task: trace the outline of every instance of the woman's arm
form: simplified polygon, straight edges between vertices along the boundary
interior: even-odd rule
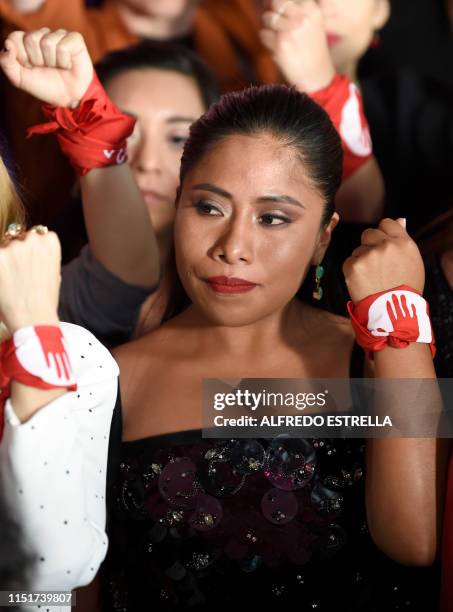
[[[156,238],[146,206],[128,164],[98,169],[93,169],[81,179],[83,209],[90,247],[94,257],[123,282],[133,285],[153,287],[158,284],[160,271],[160,258]]]
[[[87,265],[88,258],[72,263],[64,273],[61,310],[69,320],[87,327],[104,339],[118,338],[121,343],[128,339],[127,332],[133,329],[140,305],[158,284],[160,271],[159,253],[156,239],[145,204],[128,165],[124,163],[100,168],[92,168],[81,177],[83,204],[91,251],[100,266]],[[115,159],[125,160],[123,145],[126,131],[132,123],[129,117],[122,128],[125,118],[113,108],[108,98],[98,99],[104,95],[101,87],[92,87],[93,67],[83,39],[79,34],[61,30],[46,33],[41,30],[24,35],[22,32],[13,32],[4,43],[8,51],[1,56],[0,63],[5,73],[13,84],[43,101],[69,113],[76,110],[90,87],[91,97],[87,103],[95,105],[99,126],[105,114],[113,128],[104,128],[103,137],[113,139],[106,156],[103,147],[93,152],[100,136],[87,138],[87,156],[83,155],[84,142],[78,144],[78,166],[82,165],[86,157],[100,154],[102,163],[111,163]],[[121,156],[111,154],[115,147],[121,152]],[[106,288],[112,291],[107,296]]]
[[[6,405],[4,436],[0,448],[1,482],[2,493],[21,528],[23,541],[35,557],[31,583],[26,588],[48,590],[69,590],[89,583],[94,577],[107,551],[107,538],[105,532],[105,510],[107,455],[110,424],[116,397],[118,368],[107,350],[85,329],[69,324],[61,324],[79,386],[76,392],[57,391],[59,397],[52,399],[53,391],[14,389]]]
[[[86,166],[83,170],[81,179],[84,211],[91,249],[95,257],[111,272],[127,283],[139,285],[153,286],[157,284],[160,270],[157,242],[144,201],[127,164],[116,165],[126,160],[125,150],[121,147],[121,155],[117,154],[131,123],[130,119],[122,128],[121,115],[105,96],[102,87],[93,87],[93,66],[83,38],[80,34],[63,30],[49,32],[38,30],[30,33],[14,32],[5,41],[6,52],[1,57],[1,66],[12,84],[48,104],[73,111],[77,109],[86,94],[90,91],[89,103],[94,104],[92,112],[97,116],[98,126],[103,119],[111,122],[102,129],[102,136],[90,132],[84,141],[72,146],[72,162],[79,170],[84,164],[83,150],[86,145]],[[94,156],[98,165],[103,167],[96,167],[91,160]],[[97,144],[108,140],[108,147]],[[87,131],[93,126],[84,125],[83,129]],[[56,131],[60,136],[64,130],[60,128]],[[71,133],[66,143],[74,139]]]
[[[447,446],[440,440],[433,438],[381,438],[367,441],[366,504],[370,531],[377,545],[388,555],[400,563],[411,565],[429,565],[434,561],[440,529],[447,460]],[[405,221],[384,219],[376,230],[366,230],[362,235],[362,243],[345,263],[343,268],[348,289],[354,304],[369,296],[405,285],[422,295],[424,283],[424,268],[422,259],[415,243],[405,231]],[[419,414],[427,414],[427,408],[434,409],[433,418],[440,414],[442,406],[430,349],[427,344],[412,341],[405,349],[388,346],[374,354],[374,377],[380,380],[401,379],[401,391],[394,397],[386,398],[385,413],[402,414],[412,425]],[[419,380],[418,390],[429,388],[429,394],[417,393],[411,398],[412,390],[404,380]],[[377,405],[377,409],[382,411],[382,406]]]
[[[20,240],[15,238],[0,245],[0,310],[3,322],[13,336],[2,348],[2,396],[8,393],[7,381],[11,378],[11,390],[5,406],[5,425],[0,447],[0,479],[1,491],[20,527],[25,546],[36,556],[31,583],[23,587],[48,590],[68,590],[91,581],[106,552],[105,508],[106,467],[110,425],[117,392],[118,367],[108,351],[86,330],[70,324],[58,324],[57,309],[61,254],[57,236],[51,232],[44,234],[31,231]]]
[[[448,441],[434,438],[382,438],[367,440],[366,502],[368,522],[371,535],[381,550],[398,562],[409,565],[431,565],[435,560],[442,524],[442,513],[448,455]],[[387,348],[375,354],[374,377],[380,379],[436,379],[430,348],[426,345],[414,343],[403,349]],[[421,407],[403,398],[398,398],[396,409],[404,412],[409,419],[411,411],[416,412]],[[438,388],[433,382],[432,389],[433,395]],[[423,402],[424,398],[420,395],[415,401]],[[435,395],[428,399],[435,402]],[[440,408],[441,398],[436,400]]]

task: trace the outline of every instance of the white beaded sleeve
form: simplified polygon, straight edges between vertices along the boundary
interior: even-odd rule
[[[31,590],[61,590],[68,591],[91,582],[105,556],[107,548],[106,523],[106,473],[110,425],[117,392],[119,368],[108,351],[90,332],[76,325],[63,323],[62,328],[78,384],[78,391],[67,393],[45,406],[26,422],[20,424],[8,399],[5,410],[5,428],[3,440],[0,445],[1,491],[21,528],[24,542],[34,555],[36,560],[31,581],[26,587]]]

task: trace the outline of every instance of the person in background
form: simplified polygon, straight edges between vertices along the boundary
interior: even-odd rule
[[[70,590],[91,581],[105,555],[107,548],[105,499],[108,443],[111,419],[117,397],[118,367],[108,351],[83,327],[60,322],[57,312],[60,278],[61,251],[57,236],[41,224],[25,231],[23,208],[0,158],[0,397],[0,524],[2,539],[0,558],[0,584],[2,590]]]
[[[93,107],[89,120],[83,108],[77,110],[75,116],[87,137],[82,143],[77,143],[73,132],[61,146],[69,148],[76,159],[72,159],[79,173],[82,199],[90,247],[84,248],[81,255],[63,268],[59,307],[60,316],[67,321],[83,325],[109,345],[115,345],[130,337],[134,329],[141,304],[156,288],[160,277],[160,258],[158,244],[143,197],[125,161],[127,137],[134,131],[135,120],[131,116],[122,114],[112,105],[105,107],[99,105]],[[9,41],[0,57],[1,67],[10,79],[26,88],[30,80],[30,70],[20,62],[30,64],[24,57],[8,53]],[[79,57],[79,69],[88,84],[92,79],[93,70],[90,58]],[[79,35],[59,31],[56,40],[63,46],[74,39],[81,41]],[[0,176],[6,183],[11,184],[6,169],[2,166]],[[76,98],[81,93],[69,86],[67,94]],[[30,56],[35,61],[39,61],[39,45]],[[63,68],[60,73],[65,81],[65,72]],[[11,40],[18,39],[13,33]]]

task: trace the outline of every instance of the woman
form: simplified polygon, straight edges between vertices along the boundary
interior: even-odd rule
[[[77,130],[63,130],[57,121],[34,127],[30,132],[39,134],[50,130],[57,131],[57,137],[80,177],[81,192],[89,244],[77,258],[63,268],[63,279],[59,307],[60,318],[85,326],[107,345],[114,345],[128,340],[134,331],[141,303],[156,289],[160,274],[159,250],[153,227],[142,196],[133,177],[124,163],[127,137],[133,132],[135,121],[131,116],[120,112],[110,101],[106,106],[96,96],[96,88],[91,99],[86,101],[85,109],[93,104],[93,112],[87,117],[83,109],[79,109]],[[8,78],[26,90],[31,86],[35,94],[51,104],[54,100],[42,76],[29,68],[34,62],[42,66],[43,52],[40,46],[52,45],[83,44],[84,52],[78,56],[78,69],[83,94],[92,78],[93,67],[79,34],[60,31],[54,33],[34,32],[24,41],[23,33],[15,32],[5,43],[5,50],[0,56],[1,66]],[[70,83],[62,95],[78,97],[78,83]],[[8,44],[19,48],[19,55],[7,51]],[[83,143],[77,141],[75,134],[84,134]],[[107,158],[103,151],[117,151]],[[98,129],[105,132],[100,135],[95,134]]]
[[[242,488],[228,469],[222,482],[212,478],[212,457],[221,452],[233,462],[228,449],[200,439],[202,378],[348,377],[354,340],[348,322],[306,306],[294,298],[311,265],[321,261],[338,218],[331,207],[340,176],[339,142],[318,110],[302,95],[275,87],[226,97],[194,125],[183,157],[175,229],[176,259],[180,278],[192,304],[182,313],[151,334],[115,351],[120,366],[124,427],[117,501],[112,527],[107,576],[112,589],[109,609],[140,609],[138,601],[176,608],[193,605],[227,607],[267,602],[271,596],[283,602],[296,598],[313,609],[395,609],[403,596],[409,609],[427,609],[434,597],[414,591],[414,576],[378,553],[369,535],[360,535],[365,519],[363,482],[341,490],[348,510],[323,529],[315,502],[300,494],[310,519],[275,528],[260,514],[260,500],[270,486],[263,472],[255,475]],[[431,564],[435,549],[435,441],[374,440],[367,443],[367,518],[372,537],[382,551],[403,565]],[[420,288],[424,269],[416,247],[399,224],[386,219],[378,229],[365,232],[362,247],[345,265],[346,278],[353,301],[403,281]],[[209,528],[190,528],[192,507],[179,506],[163,488],[165,478],[178,478],[177,463],[185,456],[196,466],[196,482],[212,497]],[[375,377],[392,377],[397,368],[401,377],[434,377],[431,358],[427,347],[413,346],[406,352],[387,349],[375,355]],[[356,469],[359,482],[364,469],[364,450],[352,443],[329,443],[329,451],[317,451],[320,463],[337,454],[320,478]],[[423,458],[422,480],[400,489],[404,473]],[[377,268],[387,277],[377,281]],[[361,375],[361,365],[351,375]],[[211,517],[224,515],[218,523]]]
[[[0,159],[0,233],[2,237],[0,248],[0,308],[2,323],[0,353],[0,386],[2,401],[0,417],[0,478],[2,502],[2,532],[9,557],[1,556],[2,586],[18,590],[69,590],[91,581],[105,555],[107,544],[105,529],[105,492],[108,434],[117,392],[117,365],[103,346],[84,328],[59,322],[57,311],[60,276],[60,247],[56,235],[43,226],[36,226],[26,233],[23,226],[24,210]],[[62,562],[62,551],[70,551]]]

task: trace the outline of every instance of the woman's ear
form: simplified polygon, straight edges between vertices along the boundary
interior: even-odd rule
[[[375,0],[375,8],[373,22],[373,29],[377,31],[381,30],[385,25],[390,17],[391,11],[390,4],[390,0]]]
[[[335,228],[339,222],[340,218],[336,211],[332,216],[328,224],[322,227],[320,231],[318,242],[313,255],[312,260],[312,265],[316,265],[320,263],[323,259],[326,251],[330,243],[332,233]]]

